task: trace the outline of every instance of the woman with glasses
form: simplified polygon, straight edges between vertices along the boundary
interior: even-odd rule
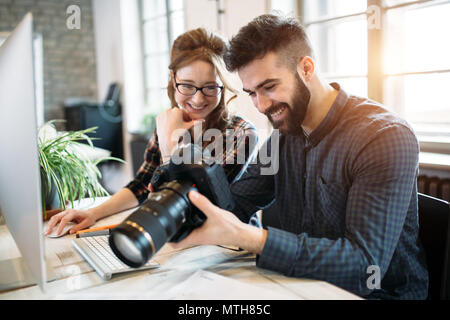
[[[178,145],[177,132],[189,132],[193,142],[198,144],[223,166],[229,182],[239,178],[256,147],[257,137],[255,128],[241,117],[231,114],[227,108],[228,103],[236,97],[236,91],[232,89],[226,78],[227,73],[222,58],[226,48],[225,42],[219,37],[200,28],[183,33],[174,41],[171,51],[169,70],[168,94],[172,108],[157,116],[157,127],[147,146],[144,156],[144,161],[133,180],[104,203],[88,210],[78,210],[68,209],[52,217],[48,223],[47,234],[56,226],[58,234],[69,221],[77,222],[68,232],[72,233],[93,225],[97,220],[139,205],[147,199],[149,192],[149,184],[155,170],[161,165],[169,161],[172,154]],[[216,150],[221,150],[221,154],[217,154]],[[210,135],[211,132],[221,134]]]

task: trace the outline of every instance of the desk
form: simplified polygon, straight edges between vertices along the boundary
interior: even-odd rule
[[[109,281],[103,281],[75,250],[71,242],[75,235],[67,235],[60,238],[45,238],[46,261],[57,275],[57,279],[48,283],[45,294],[36,285],[7,292],[0,293],[0,299],[161,299],[168,292],[190,277],[204,271],[233,280],[231,285],[242,284],[245,288],[245,292],[231,292],[218,296],[212,296],[201,292],[194,297],[190,296],[180,298],[195,299],[254,299],[261,296],[261,291],[274,293],[270,299],[361,299],[361,298],[326,282],[313,280],[289,278],[274,272],[262,269],[256,267],[254,255],[244,251],[238,252],[216,246],[200,246],[182,250],[173,250],[168,243],[157,253],[153,259],[160,263],[161,267],[157,269],[138,271],[121,275],[115,276]],[[7,227],[3,224],[0,228],[0,260],[9,259],[20,257],[20,253],[17,248]],[[108,225],[120,222],[135,209],[131,209],[98,221],[93,227]],[[76,206],[86,207],[93,204],[92,201],[85,201]],[[95,204],[104,201],[108,198],[99,198]]]

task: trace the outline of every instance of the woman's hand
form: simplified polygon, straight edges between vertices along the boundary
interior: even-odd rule
[[[194,125],[195,121],[190,119],[184,111],[179,108],[171,108],[158,115],[156,119],[157,132],[159,144],[160,151],[164,162],[169,159],[172,153],[177,145],[179,140],[182,135]]]
[[[96,220],[93,214],[89,211],[78,210],[72,209],[68,209],[55,215],[50,219],[46,229],[45,234],[46,236],[52,232],[53,228],[57,228],[57,234],[60,234],[68,222],[75,221],[77,224],[70,229],[68,233],[72,234],[78,231],[86,228],[94,224]]]

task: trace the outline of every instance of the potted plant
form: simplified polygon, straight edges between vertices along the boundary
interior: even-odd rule
[[[125,163],[122,159],[111,157],[106,157],[93,161],[80,150],[81,141],[85,141],[93,148],[92,140],[96,139],[88,136],[89,133],[95,133],[96,127],[89,128],[84,130],[63,132],[57,132],[53,123],[59,121],[66,121],[64,120],[53,120],[46,123],[39,128],[38,137],[38,146],[41,176],[42,201],[44,217],[44,220],[51,218],[47,215],[48,210],[58,208],[64,210],[69,202],[73,205],[74,201],[87,197],[95,198],[109,195],[99,181],[101,177],[101,173],[97,166],[100,162],[108,160],[113,160]]]

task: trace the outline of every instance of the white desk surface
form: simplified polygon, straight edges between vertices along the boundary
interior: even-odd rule
[[[181,299],[254,299],[261,296],[261,290],[266,293],[270,290],[274,294],[270,299],[362,299],[357,296],[342,289],[323,281],[290,278],[283,275],[256,267],[255,262],[255,255],[244,251],[238,252],[216,246],[200,246],[183,250],[174,250],[167,244],[152,258],[161,264],[157,269],[140,271],[114,276],[111,280],[107,281],[102,280],[93,269],[75,250],[71,243],[75,235],[67,235],[60,238],[45,238],[46,261],[53,269],[57,276],[56,280],[48,282],[44,294],[37,285],[0,293],[0,299],[158,299],[167,298],[164,294],[182,286],[180,284],[198,271],[212,272],[217,275],[224,276],[223,280],[231,279],[238,280],[225,284],[236,287],[236,294],[216,295],[200,290],[193,296],[177,296]],[[21,256],[7,227],[3,224],[0,228],[0,260],[17,258]],[[98,221],[93,227],[108,225],[120,222],[135,209],[131,209]],[[239,288],[245,288],[245,292],[238,292]],[[88,205],[84,202],[82,206]]]

